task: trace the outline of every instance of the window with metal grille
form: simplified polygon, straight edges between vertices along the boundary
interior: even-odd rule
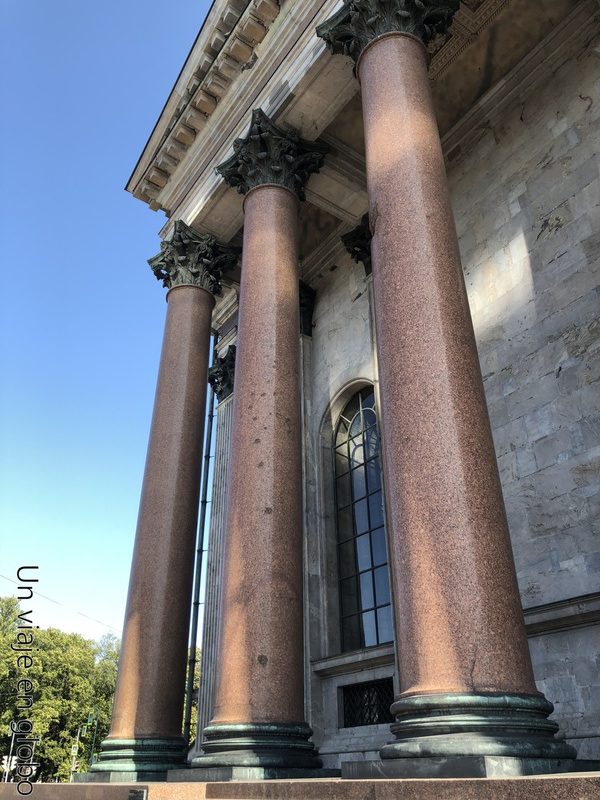
[[[338,552],[338,566],[342,651],[346,652],[393,641],[393,634],[386,534],[384,522],[379,439],[373,387],[368,387],[358,392],[345,407],[337,423],[334,434]]]
[[[394,700],[393,682],[392,678],[378,680],[341,687],[343,708],[343,727],[354,727],[379,724],[390,724],[394,719],[391,713],[390,708]]]

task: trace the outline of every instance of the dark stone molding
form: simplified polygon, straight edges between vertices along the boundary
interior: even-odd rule
[[[299,285],[300,319],[300,333],[303,335],[312,336],[312,321],[316,295],[316,291],[306,283],[300,280]]]
[[[392,705],[391,710],[395,717],[390,729],[396,738],[380,750],[381,759],[408,758],[450,758],[466,756],[489,756],[550,759],[576,759],[576,751],[563,740],[555,738],[559,724],[547,718],[555,708],[542,694],[468,693],[448,693],[401,696]]]
[[[161,242],[160,253],[147,261],[157,279],[163,281],[163,286],[169,289],[182,285],[197,285],[215,295],[221,295],[221,275],[235,266],[241,252],[240,248],[218,242],[214,236],[197,232],[180,220],[176,220],[171,240]]]
[[[185,765],[188,747],[182,737],[176,738],[155,738],[107,739],[102,742],[99,760],[90,766],[89,772],[79,776],[78,782],[117,782],[140,781],[165,781],[167,773],[170,769],[181,768]]]
[[[192,760],[192,768],[206,768],[259,767],[271,769],[282,769],[319,770],[322,766],[322,762],[314,745],[310,740],[312,729],[306,724],[272,723],[231,723],[229,724],[212,724],[205,728],[201,754]]]
[[[217,357],[215,365],[210,368],[208,374],[208,381],[216,395],[219,403],[231,395],[233,391],[236,354],[236,346],[230,345],[224,357]]]
[[[369,215],[365,214],[362,218],[360,224],[350,232],[342,236],[341,240],[351,257],[358,263],[362,263],[364,267],[366,276],[370,275],[372,270],[371,257],[371,244],[372,236],[369,224]]]
[[[234,155],[215,169],[229,185],[237,189],[241,194],[245,194],[251,189],[261,185],[280,185],[294,192],[303,201],[305,197],[305,186],[311,174],[318,172],[322,165],[324,157],[329,148],[324,143],[304,141],[295,130],[278,128],[261,109],[255,109],[252,113],[251,127],[247,136],[233,141]]]
[[[459,0],[346,0],[342,8],[335,14],[316,28],[317,35],[325,41],[332,53],[350,56],[356,63],[365,47],[376,38],[388,33],[397,32],[412,35],[420,39],[427,45],[435,36],[446,33],[460,4]]]
[[[600,592],[578,596],[546,604],[524,608],[524,615],[526,631],[529,636],[546,634],[600,624]]]

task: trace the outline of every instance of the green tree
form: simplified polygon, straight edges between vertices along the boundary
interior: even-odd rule
[[[118,640],[112,635],[105,636],[98,642],[52,628],[34,631],[35,641],[31,667],[18,669],[15,654],[10,648],[16,637],[19,608],[14,597],[0,598],[0,747],[7,755],[10,747],[10,722],[16,719],[27,719],[32,722],[34,735],[41,737],[35,753],[44,780],[69,780],[71,765],[71,748],[75,742],[78,731],[92,713],[94,720],[81,731],[78,758],[80,771],[85,771],[88,767],[96,716],[98,720],[96,735],[96,750],[108,731],[115,684],[118,653]],[[32,681],[34,687],[32,708],[24,708],[17,698],[17,680],[26,678]]]
[[[190,746],[195,742],[198,719],[199,693],[201,673],[201,652],[200,648],[196,648],[195,657],[195,664],[192,694],[190,733]],[[188,664],[186,672],[186,687],[189,674],[189,657],[191,654],[191,649],[188,654]]]

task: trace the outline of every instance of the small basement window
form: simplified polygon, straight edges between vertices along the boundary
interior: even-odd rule
[[[395,721],[390,709],[394,699],[393,679],[391,677],[383,679],[349,685],[341,687],[342,727],[354,727],[381,724],[389,724]]]

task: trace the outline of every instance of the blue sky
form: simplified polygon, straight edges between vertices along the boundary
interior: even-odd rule
[[[3,120],[0,132],[1,171],[0,216],[4,278],[0,322],[0,575],[0,595],[13,594],[16,568],[23,564],[39,564],[38,591],[56,602],[38,597],[34,606],[37,625],[52,625],[95,637],[111,630],[120,635],[165,311],[164,291],[145,262],[159,250],[158,232],[166,219],[126,193],[123,189],[208,10],[208,0],[182,0],[169,4],[148,0],[88,2],[81,0],[5,0],[0,5],[0,27],[3,32],[0,65]]]

